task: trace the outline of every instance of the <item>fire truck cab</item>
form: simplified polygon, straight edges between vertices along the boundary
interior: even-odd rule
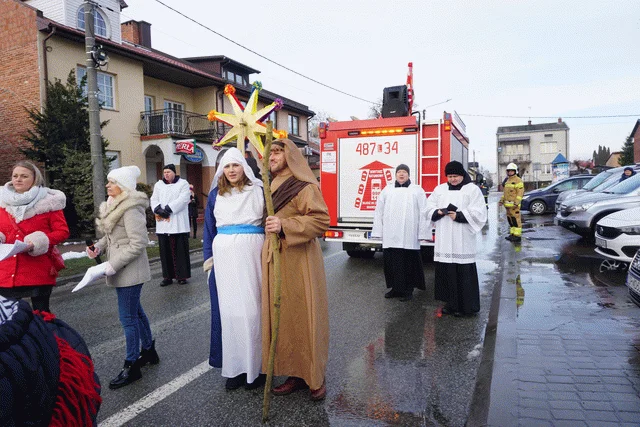
[[[382,250],[381,241],[370,237],[377,197],[386,186],[395,183],[395,167],[402,163],[410,167],[410,178],[413,183],[421,185],[427,198],[437,185],[444,181],[444,167],[449,161],[458,160],[465,166],[468,161],[468,150],[469,142],[464,124],[457,114],[445,112],[437,119],[426,119],[417,112],[401,116],[325,123],[320,124],[320,180],[321,190],[330,213],[330,227],[324,237],[326,241],[342,242],[343,248],[351,257],[372,257],[375,252]],[[433,241],[422,242],[423,246],[433,246]]]

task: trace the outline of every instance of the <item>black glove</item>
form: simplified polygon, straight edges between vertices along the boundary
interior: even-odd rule
[[[170,209],[169,205],[166,205],[164,208],[164,210],[167,214],[168,215],[172,214],[173,212],[171,208]]]
[[[169,218],[169,213],[159,205],[154,209],[154,213],[160,217],[163,218]]]

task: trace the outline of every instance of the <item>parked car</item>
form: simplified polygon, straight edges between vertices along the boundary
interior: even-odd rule
[[[576,197],[562,203],[554,221],[559,225],[585,237],[593,238],[597,222],[605,216],[618,211],[635,207],[640,206],[640,174],[637,174],[601,192],[597,193],[591,193]]]
[[[532,214],[540,215],[546,212],[553,212],[555,209],[555,201],[563,191],[580,189],[592,179],[596,176],[592,175],[576,175],[551,184],[547,187],[526,192],[523,197],[521,205],[521,210],[528,211]]]
[[[613,261],[610,265],[616,269],[624,267],[622,263],[628,265],[632,260],[640,246],[640,207],[622,210],[606,216],[597,222],[595,236],[596,252]],[[616,261],[620,265],[615,264]]]
[[[626,284],[631,298],[636,304],[640,306],[640,251],[637,251],[630,265],[627,273]]]
[[[580,189],[572,190],[568,190],[560,194],[557,198],[555,204],[555,212],[557,213],[562,202],[569,199],[582,194],[588,191],[593,192],[599,192],[619,182],[619,178],[624,168],[620,167],[621,168],[614,168],[603,171],[598,174]]]

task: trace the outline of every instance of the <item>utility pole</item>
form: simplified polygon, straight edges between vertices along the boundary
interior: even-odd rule
[[[95,43],[94,20],[94,4],[90,1],[85,1],[84,6],[85,28],[86,66],[87,86],[90,138],[91,160],[93,175],[92,184],[94,204],[94,213],[97,217],[100,205],[106,198],[104,182],[104,166],[102,152],[102,141],[100,123],[100,109],[98,97],[97,74],[97,64],[94,58]]]

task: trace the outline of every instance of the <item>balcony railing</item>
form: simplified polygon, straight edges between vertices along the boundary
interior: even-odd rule
[[[140,120],[138,128],[140,134],[145,136],[152,135],[167,134],[182,137],[196,137],[214,140],[225,134],[229,127],[217,122],[210,122],[206,115],[175,109],[162,109],[160,110],[145,111],[140,113]]]
[[[518,163],[525,163],[530,162],[530,154],[500,154],[499,159],[499,164]]]

